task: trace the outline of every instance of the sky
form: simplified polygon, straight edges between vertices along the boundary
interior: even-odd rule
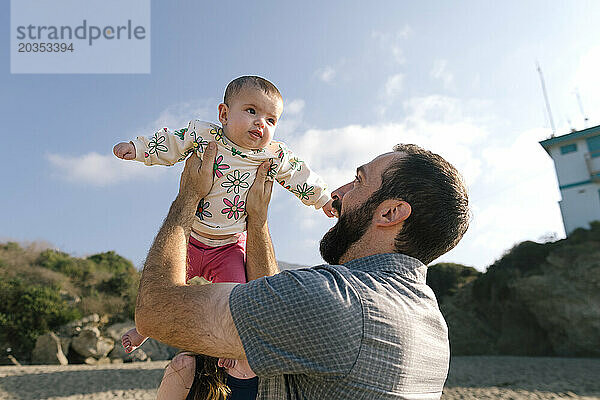
[[[436,261],[463,263],[483,271],[518,242],[565,236],[558,204],[560,197],[552,161],[538,143],[552,134],[535,62],[543,69],[557,134],[600,124],[600,40],[597,30],[600,1],[414,2],[410,1],[252,2],[200,2],[187,0],[175,2],[151,1],[151,72],[147,74],[10,74],[10,3],[1,2],[0,108],[3,121],[0,178],[3,184],[0,199],[0,241],[43,242],[78,257],[113,250],[140,266],[177,192],[182,165],[147,167],[140,163],[115,159],[111,152],[114,144],[152,133],[163,126],[178,129],[194,118],[217,122],[217,106],[229,81],[241,75],[261,75],[276,84],[284,98],[284,111],[275,135],[297,153],[334,188],[354,179],[355,168],[390,150],[395,143],[415,143],[443,156],[461,171],[467,182],[473,214],[470,228],[458,246]],[[336,222],[315,209],[304,206],[288,192],[276,186],[269,210],[269,225],[278,260],[310,266],[322,263],[318,250],[319,239]],[[575,95],[579,92],[583,113]]]

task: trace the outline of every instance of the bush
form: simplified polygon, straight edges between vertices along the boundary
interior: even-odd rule
[[[488,270],[513,269],[518,270],[526,276],[539,272],[539,268],[545,261],[549,253],[556,247],[554,243],[549,243],[541,244],[530,241],[526,241],[516,245],[511,249],[500,259],[493,264]]]
[[[131,262],[112,251],[107,252],[96,254],[89,257],[87,259],[94,262],[98,267],[105,270],[109,272],[118,274],[123,273],[135,274],[137,272]]]
[[[465,284],[477,278],[482,273],[473,268],[459,264],[451,263],[440,263],[428,267],[427,276],[427,283],[433,290],[438,300],[445,296],[452,296],[461,287]]]
[[[87,260],[85,260],[74,258],[65,253],[55,250],[43,250],[40,254],[35,263],[41,266],[64,274],[79,281],[84,281],[89,275],[95,271],[95,264]]]
[[[80,312],[69,305],[61,298],[58,287],[44,287],[29,285],[18,279],[14,279],[7,281],[0,281],[0,342],[9,344],[17,358],[29,358],[37,337],[46,332],[55,329],[68,322],[81,318]]]
[[[2,250],[10,252],[20,252],[23,250],[22,249],[18,243],[14,242],[6,242],[8,243],[0,244],[0,250]]]

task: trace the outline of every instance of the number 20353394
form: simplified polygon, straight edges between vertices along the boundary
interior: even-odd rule
[[[38,53],[48,53],[73,52],[74,50],[73,43],[41,43],[33,42],[35,43],[23,42],[19,42],[18,45],[18,52],[20,53],[24,52],[31,53],[29,52]]]

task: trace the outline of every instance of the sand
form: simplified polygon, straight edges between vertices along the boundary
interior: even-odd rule
[[[600,359],[546,358],[511,357],[453,357],[449,375],[442,400],[464,399],[600,399]],[[0,399],[31,400],[39,399],[50,400],[67,400],[84,399],[97,400],[120,399],[154,399],[156,389],[161,378],[166,362],[155,362],[93,366],[72,365],[68,366],[44,366],[0,367]]]

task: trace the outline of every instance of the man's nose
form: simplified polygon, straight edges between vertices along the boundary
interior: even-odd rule
[[[257,118],[255,121],[255,125],[262,129],[265,125],[265,120],[264,122],[263,118]]]
[[[352,181],[338,188],[332,192],[331,196],[333,200],[341,200],[347,192],[351,190],[353,186],[353,185]]]

